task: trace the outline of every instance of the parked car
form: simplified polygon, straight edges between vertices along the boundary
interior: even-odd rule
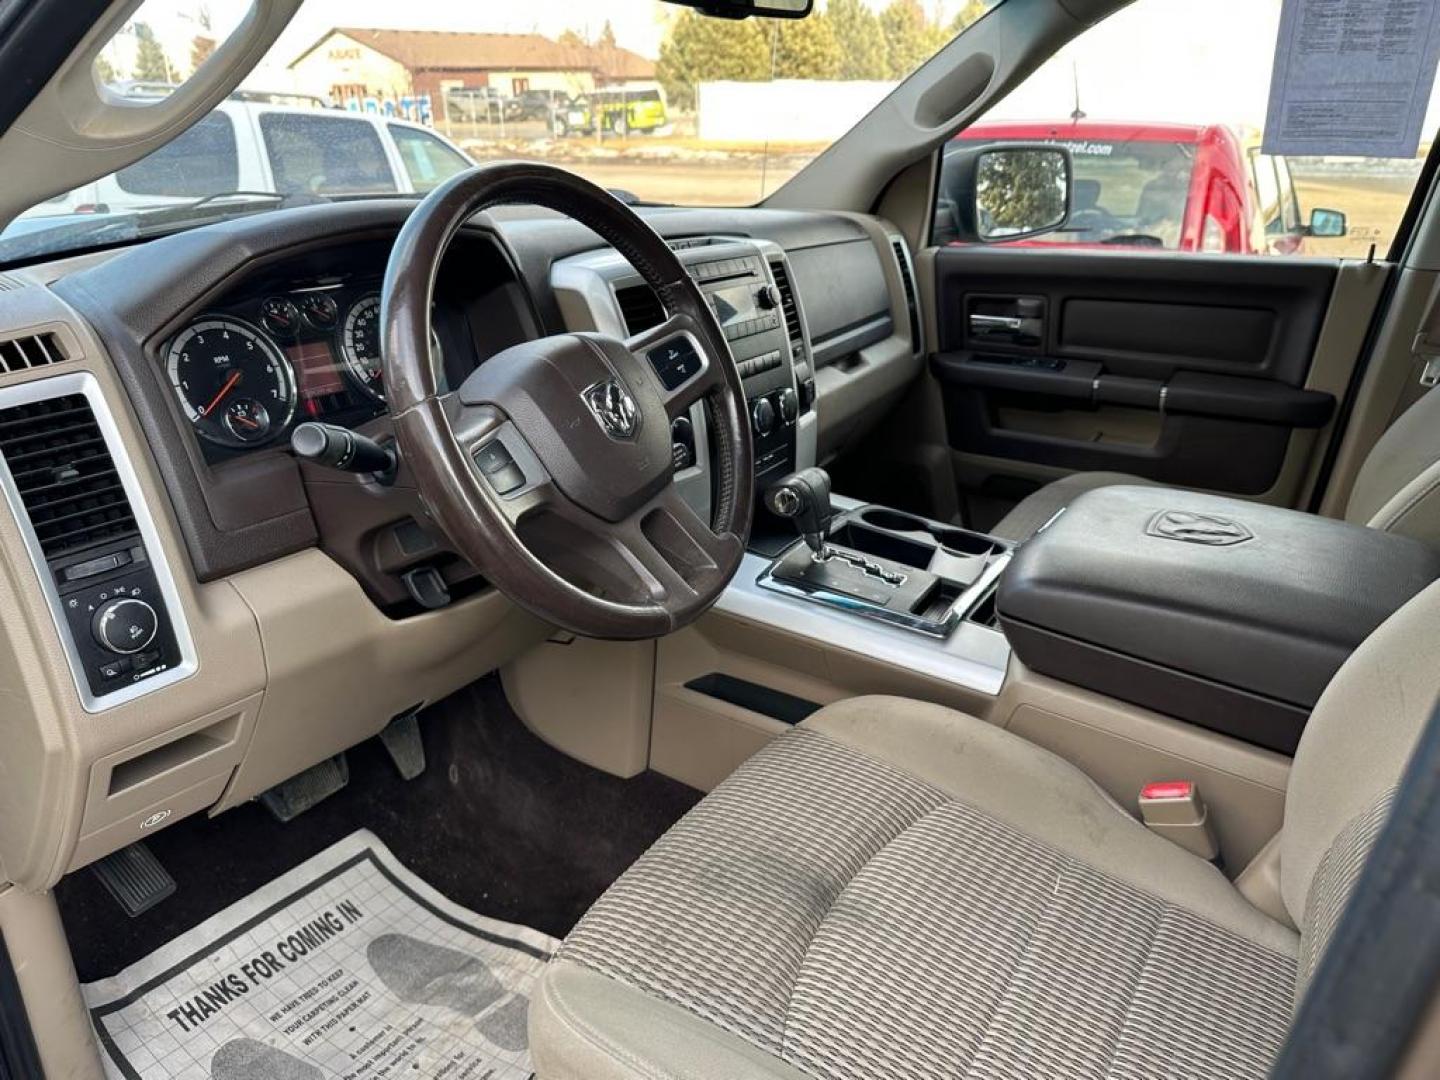
[[[1065,230],[1025,244],[1148,247],[1179,251],[1256,254],[1300,254],[1306,237],[1340,237],[1347,231],[1343,212],[1317,208],[1304,220],[1288,161],[1262,152],[1257,142],[1247,141],[1227,126],[1087,121],[1061,122],[1001,122],[974,124],[952,139],[950,150],[978,143],[1057,142],[1071,149],[1074,173],[1071,217]],[[937,219],[937,240],[942,240],[944,222]]]
[[[492,123],[506,118],[510,100],[493,87],[448,89],[444,94],[446,115],[450,121],[458,123]]]
[[[506,119],[514,121],[529,120],[550,120],[554,114],[566,111],[573,101],[568,93],[558,90],[526,90],[506,101],[505,112]]]
[[[457,146],[427,128],[402,120],[336,110],[278,107],[254,101],[230,99],[166,146],[135,164],[27,210],[23,218],[150,209],[230,192],[335,195],[384,192],[424,193],[474,163]]]
[[[574,100],[568,109],[557,113],[552,124],[557,137],[595,133],[598,124],[601,131],[623,136],[633,133],[651,133],[667,125],[669,121],[664,99],[659,88],[618,90],[598,90]]]

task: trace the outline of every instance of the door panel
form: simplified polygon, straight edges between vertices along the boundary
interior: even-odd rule
[[[1268,492],[1279,478],[1295,430],[1317,430],[1329,422],[1336,403],[1331,393],[1304,388],[1337,270],[1334,261],[1005,248],[955,246],[936,251],[934,278],[939,343],[930,365],[940,385],[950,443],[963,457],[1016,462],[1016,476],[1034,472],[1023,465],[1066,470],[1112,470],[1137,474],[1161,482],[1255,496]]]

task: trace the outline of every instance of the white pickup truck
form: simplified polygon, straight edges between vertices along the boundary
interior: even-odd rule
[[[133,165],[36,206],[21,216],[27,218],[83,213],[115,213],[160,208],[232,192],[333,195],[392,193],[425,193],[473,163],[457,146],[425,127],[399,119],[330,109],[286,107],[233,99],[225,101],[179,137]]]

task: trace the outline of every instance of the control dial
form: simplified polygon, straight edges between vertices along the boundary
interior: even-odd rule
[[[756,434],[763,436],[768,434],[774,429],[776,414],[773,404],[766,398],[761,398],[755,401],[752,411],[752,425]]]
[[[798,396],[794,389],[787,387],[781,393],[779,399],[779,410],[782,421],[788,426],[795,422],[799,413],[799,405]]]
[[[154,639],[158,630],[158,617],[153,607],[145,601],[132,598],[119,598],[103,604],[96,612],[93,619],[92,630],[95,639],[100,646],[110,652],[124,655],[138,652],[146,648]]]
[[[756,301],[762,309],[771,310],[777,308],[780,303],[780,294],[775,286],[767,283],[759,287],[756,292]]]

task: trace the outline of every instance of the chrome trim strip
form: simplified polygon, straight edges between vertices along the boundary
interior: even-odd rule
[[[746,553],[737,574],[714,607],[719,612],[811,641],[822,648],[835,648],[987,696],[997,696],[1003,686],[1011,650],[1002,633],[962,618],[944,641],[818,604],[811,600],[766,589],[758,583],[769,567],[771,560],[754,553]]]
[[[86,397],[113,461],[147,553],[181,656],[181,663],[166,672],[95,697],[90,692],[86,675],[65,617],[56,585],[7,463],[0,455],[0,488],[21,533],[64,650],[81,704],[87,713],[97,713],[155,692],[191,676],[198,670],[198,661],[181,600],[155,525],[112,412],[95,377],[84,371],[58,375],[0,388],[0,408],[29,404],[78,393]]]

